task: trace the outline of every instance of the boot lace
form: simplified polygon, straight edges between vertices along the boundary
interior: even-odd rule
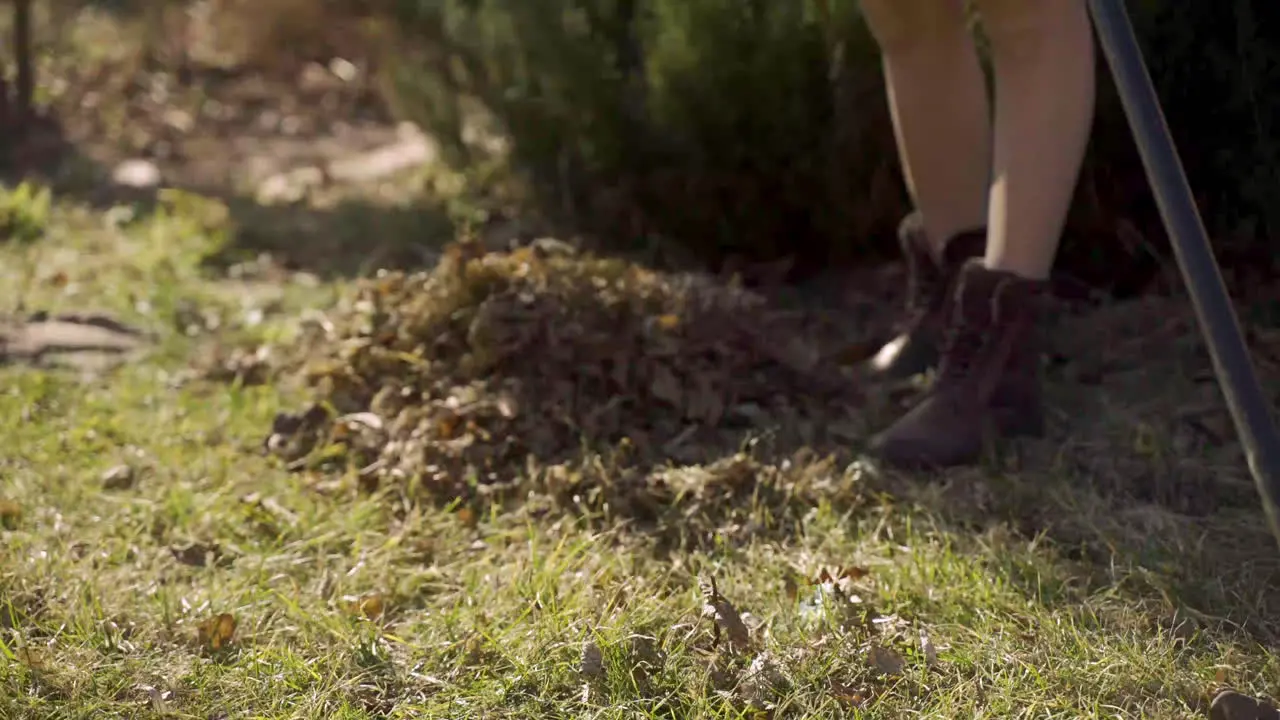
[[[938,375],[941,380],[953,381],[968,378],[984,349],[989,336],[999,331],[993,324],[988,325],[975,318],[961,305],[953,306],[954,314],[952,322],[948,323],[942,339],[942,357]]]
[[[906,313],[898,329],[902,331],[910,330],[921,323],[929,315],[943,310],[948,302],[948,291],[942,271],[929,262],[928,258],[917,257],[909,260],[907,283]]]
[[[948,381],[968,379],[975,370],[981,371],[980,366],[992,349],[992,345],[1011,332],[1018,323],[1017,311],[1002,305],[1003,285],[994,289],[989,296],[981,299],[960,297],[949,304],[950,320],[942,336],[942,358],[939,369],[939,378]]]

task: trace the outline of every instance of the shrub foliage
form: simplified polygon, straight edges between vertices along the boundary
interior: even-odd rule
[[[815,239],[835,240],[829,247],[845,247],[898,214],[901,197],[892,179],[892,148],[884,143],[888,125],[873,46],[852,2],[703,0],[543,0],[493,1],[397,2],[397,37],[391,73],[400,109],[452,139],[454,158],[471,157],[465,131],[468,118],[487,117],[512,138],[513,158],[558,213],[634,248],[659,238],[674,239],[704,258],[719,259],[739,253],[778,258]],[[871,196],[875,202],[849,202]]]
[[[887,237],[907,204],[898,178],[875,48],[853,0],[403,0],[385,0],[397,42],[386,42],[391,83],[401,111],[450,138],[455,160],[473,156],[465,127],[475,118],[485,118],[511,137],[514,160],[552,207],[564,216],[630,248],[667,238],[713,262],[738,254],[762,261],[796,254],[801,261],[824,264],[888,247]],[[1270,238],[1280,220],[1271,199],[1280,192],[1272,127],[1280,115],[1280,100],[1264,90],[1280,78],[1280,6],[1261,0],[1193,4],[1162,0],[1130,0],[1129,6],[1175,134],[1215,235],[1221,238]],[[1117,227],[1138,228],[1150,247],[1160,247],[1159,229],[1119,104],[1100,64],[1103,77],[1096,132],[1068,236],[1068,255],[1097,256],[1103,266],[1137,250]]]
[[[854,0],[332,0],[322,4],[289,0],[43,0],[47,3],[84,3],[123,12],[191,17],[193,7],[212,8],[216,27],[248,62],[269,65],[272,57],[369,54],[393,107],[444,140],[447,159],[464,165],[492,147],[476,137],[503,136],[510,159],[550,213],[621,249],[677,248],[711,265],[734,258],[765,262],[792,256],[802,271],[893,250],[892,229],[908,206],[897,167],[876,50]],[[1280,141],[1275,140],[1280,97],[1268,90],[1280,80],[1280,4],[1267,0],[1186,3],[1175,0],[1127,0],[1145,54],[1208,223],[1223,249],[1251,248],[1253,265],[1280,225]],[[1160,253],[1165,243],[1119,103],[1102,64],[1096,129],[1067,231],[1065,263],[1089,274],[1110,273],[1134,258]],[[25,73],[9,72],[9,88],[0,83],[0,107],[22,103]]]

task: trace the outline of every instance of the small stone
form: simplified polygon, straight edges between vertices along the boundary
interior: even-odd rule
[[[161,173],[158,167],[152,162],[141,159],[131,159],[123,162],[116,166],[112,173],[112,181],[119,185],[137,188],[152,188],[158,186],[161,182]]]
[[[131,466],[122,464],[111,468],[102,474],[101,479],[103,489],[110,490],[123,490],[131,488],[134,484],[136,476],[136,472]]]

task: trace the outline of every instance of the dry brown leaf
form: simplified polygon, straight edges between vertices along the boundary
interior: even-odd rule
[[[664,657],[659,647],[657,638],[645,635],[635,634],[630,637],[629,654],[631,661],[637,665],[657,666],[662,664]]]
[[[739,690],[744,693],[748,702],[755,706],[762,706],[766,704],[773,698],[774,694],[784,689],[787,683],[787,679],[780,664],[768,651],[761,653],[754,658],[741,682]]]
[[[106,490],[125,490],[133,487],[135,481],[136,475],[134,468],[125,464],[121,464],[113,467],[104,472],[101,477],[102,487]]]
[[[699,421],[709,426],[718,425],[725,412],[725,405],[722,395],[716,388],[714,383],[704,374],[700,374],[695,377],[695,386],[688,394],[686,412],[691,419]]]
[[[220,557],[220,549],[218,545],[194,542],[184,547],[177,547],[171,546],[169,550],[175,559],[182,564],[194,567],[205,567]]]
[[[584,677],[593,678],[601,676],[604,672],[603,659],[603,654],[601,649],[594,641],[587,641],[583,646],[580,661],[580,672]]]
[[[628,594],[625,587],[619,586],[610,597],[605,606],[606,612],[611,612],[617,609],[626,608],[628,601]]]
[[[650,391],[654,397],[677,408],[682,408],[684,403],[684,392],[680,381],[670,369],[663,365],[659,365],[655,369]]]
[[[349,614],[363,617],[370,620],[376,620],[384,614],[386,603],[382,594],[372,593],[361,596],[345,598],[345,607]]]
[[[844,581],[856,581],[868,576],[870,571],[865,568],[854,566],[823,566],[813,580],[814,584],[837,583]]]
[[[794,602],[799,598],[800,585],[797,581],[795,573],[787,572],[784,577],[784,591],[788,599]]]
[[[437,417],[435,430],[438,438],[444,440],[453,439],[459,436],[460,432],[464,427],[459,417],[452,414]]]
[[[924,655],[926,665],[931,666],[936,665],[938,660],[937,649],[925,629],[921,629],[919,634],[922,654]]]
[[[137,685],[136,689],[146,693],[151,701],[153,710],[161,716],[166,716],[170,714],[168,702],[172,697],[172,691],[167,691],[161,692],[158,688],[148,685]]]
[[[519,402],[514,395],[508,392],[502,392],[499,396],[496,402],[496,407],[502,417],[506,419],[512,419],[516,417],[519,412]]]
[[[663,330],[669,331],[676,329],[680,324],[680,319],[678,315],[672,314],[665,314],[658,317],[656,321],[657,326]]]
[[[22,507],[15,501],[0,498],[0,526],[11,529],[21,520],[23,513]]]
[[[463,506],[457,510],[456,515],[460,523],[465,527],[470,528],[474,528],[478,525],[479,519],[478,515],[474,509],[468,506]]]
[[[714,576],[699,579],[699,585],[704,604],[702,611],[703,616],[712,619],[717,644],[722,631],[726,634],[731,651],[744,649],[750,645],[750,633],[735,607],[719,592]]]
[[[232,643],[237,626],[237,619],[231,613],[222,613],[202,621],[198,626],[198,641],[203,645],[216,652]]]
[[[869,689],[850,686],[834,680],[830,680],[830,695],[841,703],[852,709],[864,709],[873,697]]]
[[[879,645],[872,645],[868,652],[868,663],[871,668],[880,674],[892,676],[901,675],[905,668],[906,660],[897,650]]]
[[[47,666],[47,655],[45,651],[39,648],[27,647],[22,647],[17,649],[15,653],[19,662],[34,670],[44,670]]]

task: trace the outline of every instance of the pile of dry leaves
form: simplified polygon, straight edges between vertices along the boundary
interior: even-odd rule
[[[583,255],[560,243],[543,242],[509,252],[487,252],[473,242],[454,245],[434,270],[416,274],[384,273],[368,281],[329,315],[307,321],[300,343],[284,351],[285,361],[318,395],[311,409],[277,418],[267,448],[298,467],[356,467],[369,480],[403,482],[443,500],[537,495],[629,517],[651,515],[681,499],[679,512],[698,513],[736,498],[795,494],[797,485],[819,482],[812,462],[805,472],[756,463],[762,453],[840,446],[863,434],[852,383],[818,351],[822,340],[802,315],[781,311],[750,291],[705,276],[661,274],[624,261]]]

